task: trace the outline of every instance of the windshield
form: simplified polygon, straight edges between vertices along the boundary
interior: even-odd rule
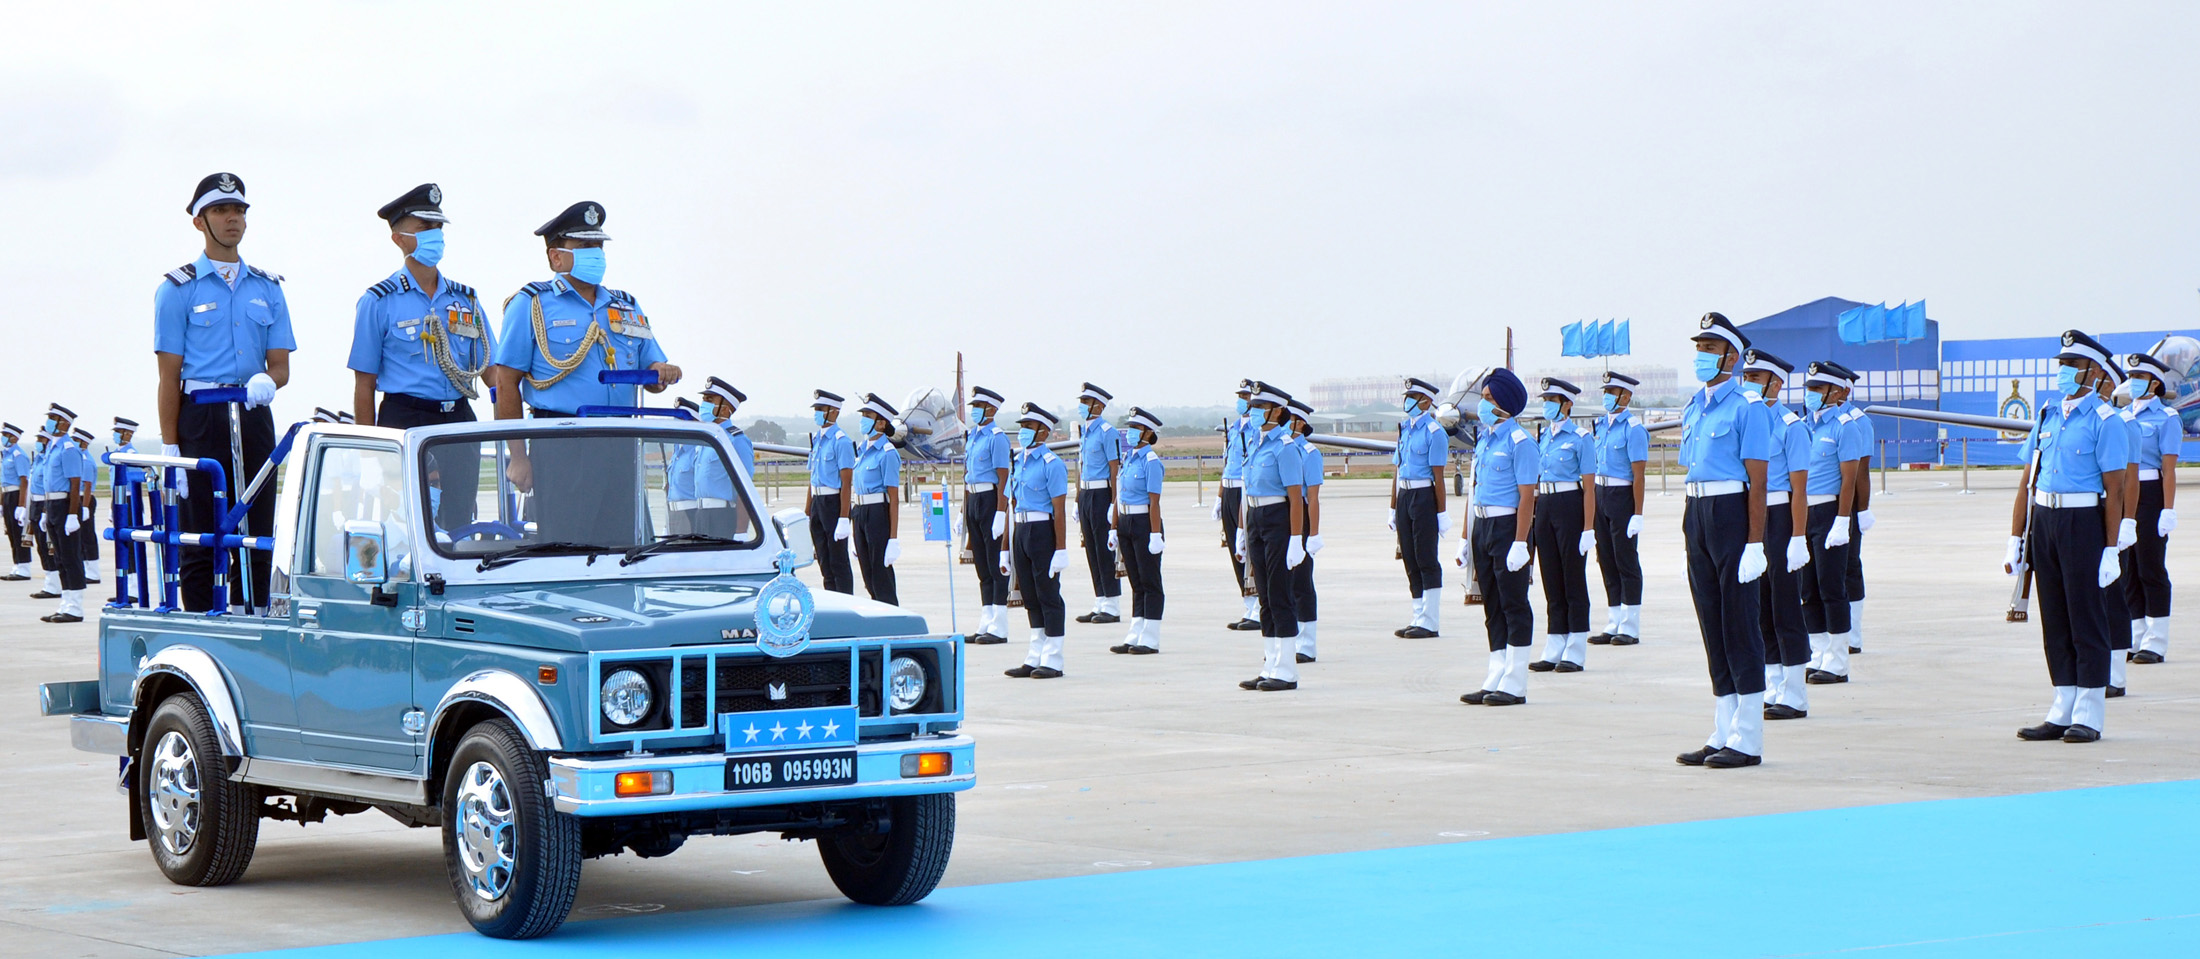
[[[446,557],[485,558],[509,552],[515,556],[625,552],[647,546],[650,553],[756,547],[763,538],[753,510],[719,446],[702,436],[637,430],[602,430],[473,434],[429,441],[421,461],[427,513],[433,517],[435,550]]]

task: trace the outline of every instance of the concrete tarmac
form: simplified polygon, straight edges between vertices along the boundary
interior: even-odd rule
[[[1680,495],[1650,495],[1642,545],[1648,582],[1640,647],[1591,647],[1586,673],[1531,675],[1527,705],[1493,710],[1456,701],[1481,681],[1487,647],[1479,608],[1461,606],[1457,580],[1447,584],[1441,639],[1394,639],[1408,612],[1402,574],[1383,523],[1387,483],[1338,480],[1325,490],[1325,551],[1316,559],[1322,598],[1321,655],[1295,692],[1253,693],[1235,685],[1259,670],[1260,638],[1221,628],[1240,612],[1217,529],[1187,483],[1165,494],[1169,599],[1160,656],[1111,656],[1124,627],[1071,625],[1064,679],[1012,680],[999,671],[1022,660],[1022,644],[970,648],[970,730],[979,740],[980,784],[960,800],[958,844],[946,883],[974,884],[1874,804],[2200,777],[2200,680],[2190,614],[2175,617],[2168,664],[2130,668],[2130,697],[2111,701],[2104,741],[2084,746],[2016,741],[2014,730],[2040,720],[2049,694],[2037,625],[2002,621],[2012,581],[1999,571],[2015,473],[1973,472],[1974,495],[1959,495],[1954,472],[1899,474],[1873,504],[1880,525],[1863,540],[1870,595],[1852,684],[1812,687],[1809,719],[1767,724],[1765,765],[1731,772],[1680,767],[1671,758],[1708,734],[1713,702],[1680,562]],[[168,884],[128,833],[111,759],[71,751],[63,723],[35,716],[35,684],[94,675],[93,627],[39,624],[50,603],[25,600],[35,581],[0,593],[0,642],[16,664],[1,683],[0,759],[0,955],[87,956],[190,955],[462,931],[434,830],[409,830],[375,813],[309,827],[267,822],[251,870],[233,887],[194,890]],[[809,844],[751,836],[696,840],[668,859],[617,857],[588,863],[573,920],[837,897]],[[965,630],[974,624],[974,576],[920,536],[909,508],[899,591],[939,632],[949,628],[949,572]],[[1073,615],[1090,607],[1081,552],[1063,578]],[[2173,538],[2172,578],[2200,584],[2200,560]],[[2104,836],[2147,824],[2099,822]],[[1627,895],[1582,888],[1563,895]]]

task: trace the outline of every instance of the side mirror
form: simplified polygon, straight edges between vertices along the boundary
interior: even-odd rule
[[[810,518],[802,509],[788,508],[773,515],[773,522],[784,547],[794,553],[796,558],[794,568],[807,567],[815,562],[815,548],[809,533]]]
[[[379,587],[388,580],[383,524],[374,521],[352,520],[345,523],[346,579],[353,584]]]

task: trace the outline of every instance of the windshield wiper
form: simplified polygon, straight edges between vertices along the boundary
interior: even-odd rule
[[[587,553],[591,565],[597,556],[614,552],[614,548],[600,545],[560,541],[527,544],[483,555],[477,565],[477,572],[486,572],[524,559],[550,555],[561,555],[577,553]]]
[[[620,563],[622,567],[631,565],[676,545],[690,544],[739,545],[740,541],[715,535],[690,533],[660,535],[655,542],[635,546],[626,550]]]

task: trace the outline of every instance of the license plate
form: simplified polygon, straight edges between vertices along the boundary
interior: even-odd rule
[[[853,750],[758,755],[729,758],[726,762],[726,791],[849,785],[856,783],[857,753]]]

